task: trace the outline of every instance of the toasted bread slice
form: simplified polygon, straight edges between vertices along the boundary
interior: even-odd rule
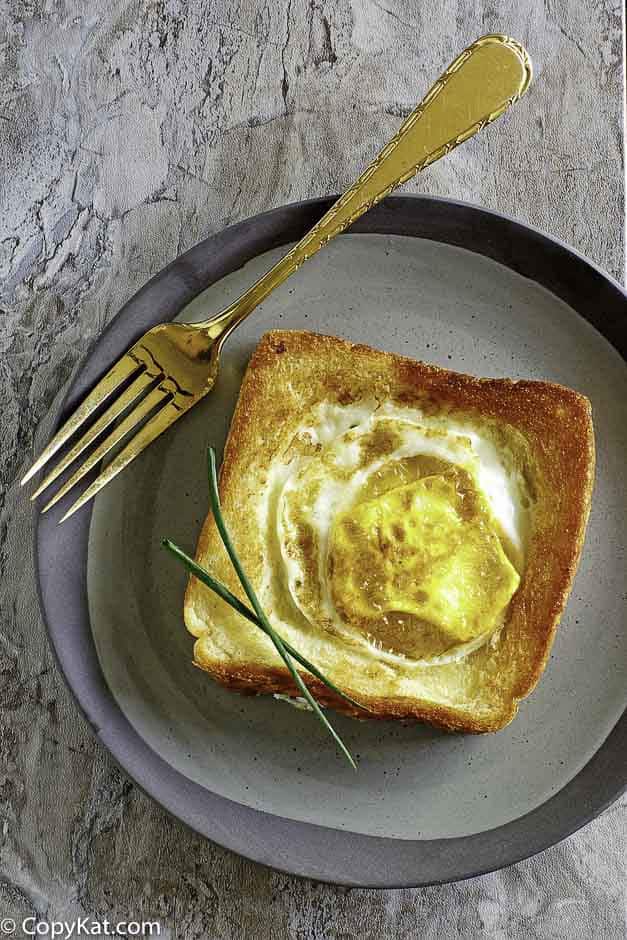
[[[272,331],[263,337],[249,363],[231,425],[220,474],[220,492],[225,519],[242,562],[272,622],[283,636],[349,695],[369,706],[370,713],[356,710],[307,673],[302,673],[319,702],[359,718],[416,719],[452,730],[471,732],[496,731],[506,726],[516,714],[518,702],[533,690],[547,663],[556,628],[572,584],[583,544],[593,485],[594,445],[590,403],[582,394],[553,383],[499,379],[479,379],[335,338],[297,331]],[[311,618],[286,585],[284,547],[277,543],[277,497],[271,494],[291,460],[306,460],[323,449],[329,414],[346,415],[350,430],[353,408],[356,422],[382,408],[392,414],[422,416],[435,427],[477,434],[499,453],[518,481],[526,521],[524,558],[517,561],[521,580],[505,611],[503,622],[487,641],[459,648],[460,654],[429,661],[392,653],[356,634],[338,632],[329,620]],[[185,596],[185,623],[195,637],[194,662],[225,686],[248,694],[299,693],[268,638],[192,577]],[[241,588],[223,549],[211,515],[200,532],[196,560],[245,601]],[[308,551],[317,549],[301,540],[304,580],[328,569],[307,566]],[[323,430],[313,435],[307,431],[317,419]],[[301,590],[302,577],[293,582]]]

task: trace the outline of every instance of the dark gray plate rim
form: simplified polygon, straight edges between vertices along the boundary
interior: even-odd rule
[[[86,570],[91,507],[90,503],[60,527],[56,524],[73,499],[71,494],[44,516],[37,511],[34,552],[40,606],[57,661],[76,702],[99,739],[134,782],[168,811],[207,838],[246,857],[283,872],[342,885],[385,888],[424,886],[460,880],[503,868],[550,847],[598,816],[626,789],[627,711],[623,715],[589,762],[568,784],[538,808],[500,827],[465,837],[409,841],[354,833],[296,821],[253,809],[212,793],[182,775],[150,748],[133,728],[110,693],[99,664],[90,628]],[[425,238],[463,247],[490,258],[543,285],[589,321],[627,359],[627,295],[620,285],[595,265],[559,241],[503,215],[467,204],[434,197],[390,197],[356,223],[351,231]],[[330,197],[291,204],[248,219],[202,241],[151,279],[121,310],[86,355],[55,418],[56,429],[122,352],[152,325],[174,318],[198,293],[259,254],[300,238],[333,202]]]

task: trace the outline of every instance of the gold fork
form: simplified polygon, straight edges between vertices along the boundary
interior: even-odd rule
[[[303,263],[394,189],[493,121],[524,94],[531,79],[531,62],[522,45],[503,35],[486,35],[469,46],[450,65],[395,135],[349,190],[339,198],[316,225],[285,256],[225,310],[206,321],[193,324],[168,323],[157,326],[143,335],[100,381],[46,447],[20,483],[24,484],[51,460],[86,421],[108,401],[109,405],[64,455],[31,495],[33,500],[110,428],[114,427],[55,494],[42,511],[50,509],[134,429],[141,427],[61,518],[61,523],[88,501],[164,431],[209,392],[215,383],[223,344],[234,328]]]

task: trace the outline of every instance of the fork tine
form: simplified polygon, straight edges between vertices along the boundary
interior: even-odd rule
[[[127,407],[156,381],[156,377],[144,371],[137,376],[123,394],[117,397],[111,405],[66,454],[40,484],[30,497],[32,501],[39,495],[69,466],[83,453],[86,449]]]
[[[101,380],[61,428],[36,460],[22,479],[20,485],[23,485],[35,475],[63,445],[82,424],[97,407],[101,404],[114,392],[117,387],[139,369],[143,368],[142,364],[127,354],[118,361]]]
[[[89,456],[65,484],[63,484],[43,509],[42,513],[46,512],[53,506],[76,484],[118,443],[141,421],[145,418],[170,394],[159,387],[150,392],[114,429],[105,439]]]
[[[93,497],[153,441],[189,409],[194,402],[183,408],[176,406],[171,400],[149,421],[144,426],[102,472],[92,484],[87,488],[59,521],[59,525],[67,519]]]

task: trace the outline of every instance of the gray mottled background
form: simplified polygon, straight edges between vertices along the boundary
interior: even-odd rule
[[[211,2],[0,0],[0,570],[0,916],[159,918],[163,936],[234,938],[545,938],[617,940],[624,936],[624,805],[618,804],[562,845],[507,870],[462,884],[429,889],[377,892],[342,889],[295,880],[244,861],[194,835],[137,791],[95,743],[57,673],[40,620],[32,575],[30,511],[15,482],[49,426],[48,417],[80,356],[126,299],[164,264],[206,235],[242,218],[288,201],[342,189],[399,124],[444,65],[471,40],[488,31],[507,31],[528,45],[537,77],[526,99],[498,125],[461,148],[406,188],[461,197],[509,212],[567,240],[617,277],[623,276],[622,3],[618,0],[222,0]]]

